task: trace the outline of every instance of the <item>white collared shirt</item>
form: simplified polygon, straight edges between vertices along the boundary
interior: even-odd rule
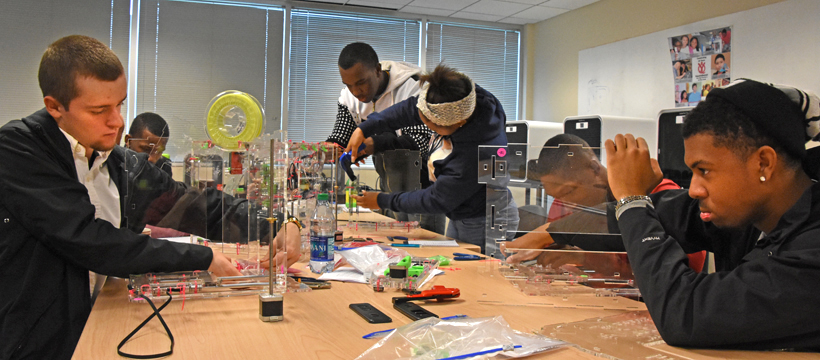
[[[119,228],[121,219],[120,199],[118,189],[112,179],[105,164],[111,151],[101,152],[95,159],[90,169],[85,149],[76,139],[61,128],[61,130],[66,137],[70,144],[78,179],[87,189],[91,202],[95,207],[95,217],[110,222],[114,227]],[[106,280],[106,276],[89,271],[89,283],[92,300],[93,302]]]
[[[435,133],[434,132],[430,139],[429,156],[427,164],[428,168],[428,179],[432,182],[436,181],[434,162],[440,160],[447,158],[452,152],[453,146],[449,136],[441,136]]]
[[[119,229],[121,218],[120,199],[118,189],[116,185],[111,179],[108,169],[105,163],[111,151],[100,152],[98,156],[94,158],[94,162],[90,168],[88,162],[85,149],[73,136],[61,129],[71,146],[74,161],[78,179],[87,189],[91,202],[96,208],[95,214],[96,218],[102,219],[107,221]]]

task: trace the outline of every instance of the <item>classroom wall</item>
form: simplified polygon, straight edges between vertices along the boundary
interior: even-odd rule
[[[738,1],[688,0],[684,2],[673,0],[602,0],[590,5],[526,27],[527,38],[532,39],[523,58],[532,59],[525,64],[528,81],[525,81],[525,107],[523,117],[528,119],[560,122],[566,117],[578,114],[578,101],[579,51],[676,27],[723,15],[730,14],[783,1],[779,0],[750,0]]]
[[[603,114],[655,118],[659,110],[675,107],[675,83],[670,73],[671,65],[668,38],[686,34],[732,26],[732,44],[730,72],[731,79],[748,78],[767,82],[790,85],[816,93],[820,93],[820,68],[816,65],[820,54],[820,32],[817,28],[820,23],[820,0],[790,0],[775,4],[717,17],[580,51],[578,57],[578,110],[579,115],[592,114]]]

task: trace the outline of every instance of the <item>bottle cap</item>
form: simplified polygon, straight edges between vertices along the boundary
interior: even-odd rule
[[[329,198],[327,193],[320,193],[317,198],[320,201],[327,201],[328,199]]]

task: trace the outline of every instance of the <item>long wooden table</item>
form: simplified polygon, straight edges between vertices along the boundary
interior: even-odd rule
[[[183,306],[181,301],[175,301],[161,312],[177,341],[171,359],[258,359],[285,357],[293,359],[354,359],[378,341],[362,339],[363,335],[408,324],[412,321],[392,308],[391,297],[403,295],[396,291],[374,292],[369,285],[333,282],[331,289],[284,294],[284,322],[265,323],[258,319],[258,296],[242,296],[203,300],[187,300]],[[445,267],[445,275],[436,276],[430,283],[460,288],[461,298],[443,303],[429,302],[421,305],[441,317],[462,314],[472,317],[503,316],[513,329],[525,332],[539,332],[543,326],[579,321],[646,309],[642,303],[622,298],[601,298],[597,299],[530,297],[515,289],[498,271],[496,261],[459,261]],[[125,279],[109,279],[97,299],[74,355],[74,359],[117,359],[116,345],[152,312],[148,304],[128,302]],[[796,354],[679,349],[666,346],[670,359],[774,358],[820,358],[814,354]],[[160,323],[155,318],[122,349],[126,352],[136,354],[167,352],[169,341]],[[349,303],[370,303],[393,319],[391,324],[369,324],[348,308]],[[574,347],[538,354],[532,358],[567,359],[596,359],[594,355]],[[429,248],[407,249],[415,256],[450,255],[455,251],[470,252],[467,248]],[[602,306],[589,306],[588,301],[610,302],[617,301],[628,306],[619,310],[606,309]],[[293,266],[310,274],[305,260]],[[526,304],[552,302],[551,307]]]

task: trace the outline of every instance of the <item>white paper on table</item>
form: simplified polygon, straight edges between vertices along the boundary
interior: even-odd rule
[[[162,238],[160,239],[170,241],[172,242],[188,244],[194,243],[191,236],[183,236],[181,237],[169,237]],[[193,238],[195,242],[197,238],[195,235]]]
[[[343,267],[338,269],[337,269],[332,272],[323,274],[317,278],[320,280],[331,281],[338,281],[360,283],[367,283],[365,275],[356,269],[351,267]]]
[[[458,243],[454,240],[409,240],[408,243],[415,245],[420,245],[424,247],[459,247]]]
[[[430,275],[418,286],[419,290],[421,288],[427,283],[434,277],[439,275],[444,274],[444,271],[439,269],[434,269]]]

